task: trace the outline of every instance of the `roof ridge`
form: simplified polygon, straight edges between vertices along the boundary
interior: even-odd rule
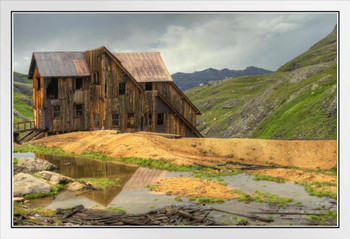
[[[82,53],[85,51],[37,51],[32,53],[72,53],[70,52],[78,53]]]
[[[133,54],[147,53],[162,53],[159,51],[150,51],[146,52],[115,52],[111,54],[132,54],[135,53]]]

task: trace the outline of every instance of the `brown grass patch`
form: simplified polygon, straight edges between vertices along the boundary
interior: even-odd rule
[[[170,139],[154,135],[150,135],[143,133],[127,133],[119,134],[112,130],[102,130],[100,131],[93,131],[75,132],[47,137],[36,141],[36,143],[44,144],[50,147],[55,146],[61,147],[64,151],[69,152],[81,153],[86,152],[100,152],[111,157],[126,157],[149,158],[171,161],[176,164],[183,165],[190,165],[195,163],[208,164],[212,165],[229,161],[264,165],[275,164],[286,166],[294,166],[302,168],[313,169],[319,168],[324,169],[335,167],[337,164],[337,140],[276,140],[254,139],[230,139],[208,138],[190,138]]]
[[[157,187],[155,187],[155,191],[174,195],[178,196],[191,197],[206,197],[216,199],[220,198],[223,199],[230,199],[235,198],[241,196],[238,194],[233,192],[233,190],[221,184],[207,180],[198,178],[182,177],[173,177],[171,178],[165,178],[158,182]]]

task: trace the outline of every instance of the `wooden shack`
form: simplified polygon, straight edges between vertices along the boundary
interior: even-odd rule
[[[33,82],[33,108],[35,129],[46,130],[49,134],[83,130],[116,129],[122,132],[130,132],[145,131],[176,134],[186,137],[203,137],[195,127],[196,117],[200,112],[174,83],[161,57],[160,53],[156,52],[136,53],[112,53],[104,47],[82,52],[34,52],[32,58],[28,76]]]

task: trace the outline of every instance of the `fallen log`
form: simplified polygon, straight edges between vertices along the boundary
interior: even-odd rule
[[[244,214],[235,212],[227,211],[211,207],[211,210],[213,210],[221,212],[228,213],[234,215],[236,215],[248,218],[255,220],[256,220],[267,222],[271,222],[275,220],[272,218],[267,218],[254,215],[248,214]]]
[[[324,214],[316,213],[309,213],[293,212],[250,212],[248,213],[257,214],[268,214],[283,215],[312,215],[321,216]]]

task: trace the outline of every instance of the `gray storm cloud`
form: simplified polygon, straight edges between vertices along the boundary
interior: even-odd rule
[[[280,14],[273,13],[267,14],[259,13],[237,14],[132,14],[26,14],[14,13],[14,70],[23,73],[27,73],[32,52],[37,51],[80,51],[105,46],[113,52],[129,52],[160,51],[166,63],[170,73],[199,71],[210,67],[220,69],[224,68],[235,69],[241,69],[253,65],[271,70],[275,70],[284,63],[303,52],[325,36],[333,29],[337,21],[337,16],[333,13],[326,14],[310,13]]]

